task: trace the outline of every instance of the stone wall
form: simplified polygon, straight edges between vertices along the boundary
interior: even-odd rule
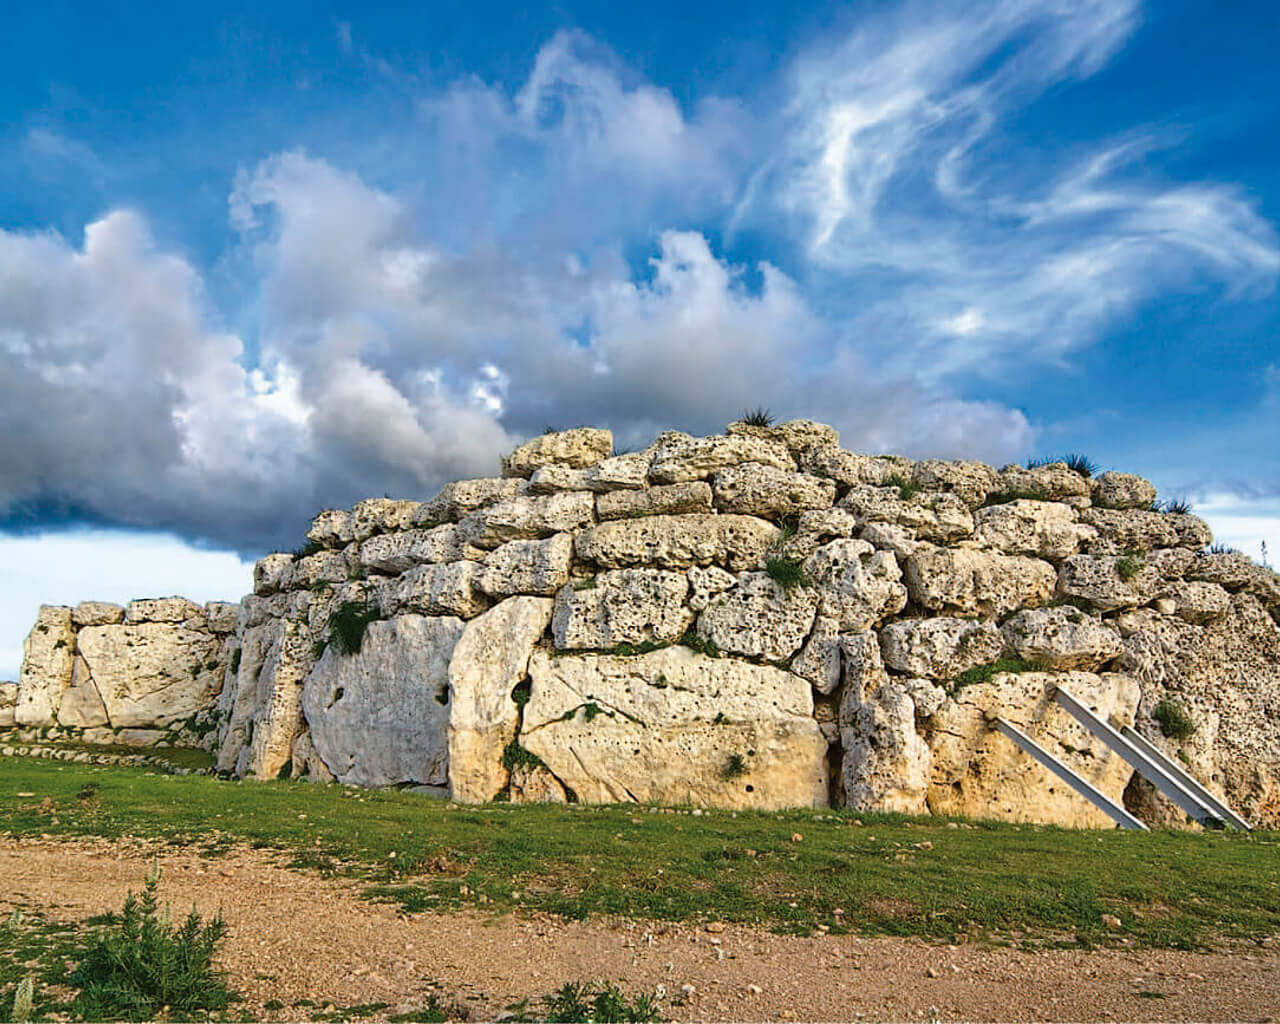
[[[764,808],[828,805],[1103,826],[1111,823],[988,726],[996,714],[1016,723],[1091,781],[1153,822],[1179,823],[1179,817],[1051,700],[1061,685],[1117,723],[1134,725],[1252,819],[1280,825],[1280,578],[1239,555],[1208,553],[1209,528],[1191,515],[1156,510],[1154,489],[1142,478],[1110,472],[1093,479],[1059,463],[1027,468],[862,455],[842,449],[832,428],[800,420],[770,428],[737,423],[707,439],[668,431],[644,451],[614,455],[610,433],[589,428],[542,435],[505,457],[500,477],[451,483],[428,502],[375,499],[318,515],[300,553],[270,555],[255,566],[254,593],[201,631],[164,619],[170,662],[212,666],[189,680],[187,703],[210,698],[218,769],[242,777],[304,776],[368,786],[400,784],[446,787],[455,799],[635,801]],[[29,643],[17,705],[18,722],[52,714],[63,725],[105,713],[115,727],[146,703],[115,696],[98,711],[84,678],[140,693],[143,659],[126,660],[129,644],[67,621],[71,610],[45,609]],[[352,652],[333,637],[341,619],[372,619]],[[1195,728],[1175,741],[1157,721],[1174,704]]]

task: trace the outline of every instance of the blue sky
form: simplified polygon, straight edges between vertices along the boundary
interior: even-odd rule
[[[1070,450],[1152,477],[1165,495],[1189,498],[1225,540],[1258,557],[1262,540],[1280,551],[1280,305],[1280,136],[1275,132],[1280,16],[1272,5],[1009,0],[975,3],[731,4],[374,5],[49,3],[8,12],[0,60],[0,679],[13,676],[37,603],[170,592],[234,599],[249,587],[248,562],[268,549],[294,547],[313,512],[381,493],[425,498],[446,478],[493,473],[499,452],[547,425],[606,424],[631,445],[668,426],[712,432],[752,405],[836,423],[848,448],[1007,462]]]

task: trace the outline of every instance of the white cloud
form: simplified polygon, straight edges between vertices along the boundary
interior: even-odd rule
[[[1210,524],[1216,542],[1235,547],[1257,561],[1263,561],[1263,543],[1271,567],[1280,567],[1280,497],[1251,498],[1229,493],[1211,493],[1195,503],[1193,510]]]

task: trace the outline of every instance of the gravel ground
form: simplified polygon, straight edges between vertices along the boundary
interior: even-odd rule
[[[68,921],[119,908],[128,888],[140,889],[149,859],[156,853],[164,873],[160,891],[178,915],[194,903],[206,914],[221,910],[231,929],[222,959],[246,1013],[268,1020],[306,1019],[313,1011],[298,1000],[343,1007],[373,1003],[389,1003],[383,1015],[420,1008],[430,991],[467,1009],[472,1020],[492,1019],[521,997],[539,997],[574,979],[611,979],[633,994],[665,987],[664,1009],[673,1020],[921,1020],[933,1014],[944,1020],[1201,1020],[1280,1021],[1280,948],[1251,946],[1205,954],[1170,951],[1022,951],[848,936],[786,937],[734,925],[701,927],[634,921],[564,922],[531,913],[493,917],[474,912],[400,917],[392,907],[363,901],[352,884],[285,869],[279,856],[245,849],[214,859],[140,842],[0,840],[0,915],[20,905]],[[271,1013],[264,1006],[278,999],[285,1009]]]

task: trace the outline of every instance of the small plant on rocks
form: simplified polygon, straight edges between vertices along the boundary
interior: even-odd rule
[[[1196,730],[1195,723],[1186,710],[1179,702],[1166,697],[1159,702],[1153,711],[1153,717],[1160,726],[1162,732],[1166,737],[1177,740],[1182,740],[1191,736]]]
[[[802,562],[796,558],[783,555],[775,555],[766,560],[766,573],[785,591],[789,591],[797,587],[809,586],[811,582],[805,570]]]
[[[341,654],[357,654],[361,649],[365,632],[369,624],[380,619],[379,609],[374,605],[358,601],[345,601],[332,613],[329,622],[329,643],[333,644]]]
[[[741,422],[747,425],[757,427],[771,427],[777,419],[770,410],[764,407],[758,407],[742,413]]]

